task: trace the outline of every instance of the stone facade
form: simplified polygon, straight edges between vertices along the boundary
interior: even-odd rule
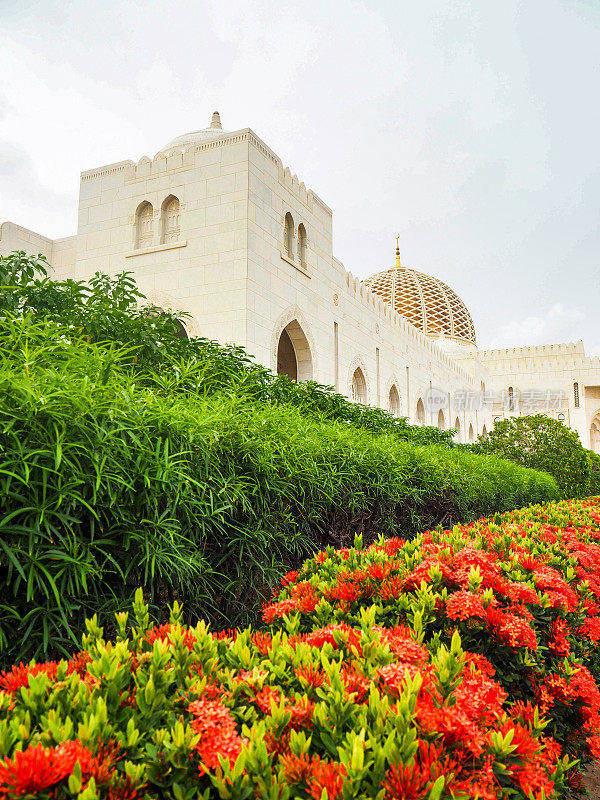
[[[577,429],[585,446],[600,447],[600,362],[585,357],[582,344],[481,352],[472,340],[444,335],[443,313],[435,330],[412,324],[381,296],[349,273],[333,255],[332,210],[283,165],[278,156],[250,129],[224,132],[216,113],[210,127],[176,138],[151,159],[125,161],[81,173],[77,235],[54,241],[9,222],[0,225],[0,256],[18,249],[46,256],[57,277],[88,278],[98,270],[112,274],[125,270],[133,272],[142,292],[155,304],[188,312],[187,333],[244,346],[262,364],[300,380],[312,379],[331,386],[349,397],[408,417],[411,422],[457,428],[460,441],[472,440],[507,413],[520,413],[520,407],[505,408],[498,398],[505,389],[565,391],[566,401],[551,415],[565,414],[565,423]],[[457,296],[447,287],[439,290],[439,305],[451,294],[459,314],[470,317]],[[427,289],[430,294],[445,284],[410,270]],[[579,384],[579,406],[569,404],[574,382]]]

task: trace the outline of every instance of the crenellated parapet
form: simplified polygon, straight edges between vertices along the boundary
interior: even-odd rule
[[[600,358],[586,356],[582,340],[576,342],[486,350],[479,351],[479,359],[495,374],[533,374],[541,372],[560,371],[595,370],[600,369]]]
[[[582,340],[577,342],[519,347],[484,350],[480,350],[480,355],[484,358],[492,360],[496,359],[542,357],[561,355],[567,355],[571,357],[575,354],[579,354],[584,355],[584,348]]]
[[[82,183],[123,175],[124,182],[133,182],[164,174],[186,170],[195,166],[197,154],[231,145],[247,142],[256,148],[277,167],[279,180],[286,189],[312,211],[313,204],[317,205],[330,216],[332,211],[323,200],[303,183],[289,168],[284,166],[281,160],[250,128],[230,133],[225,133],[212,140],[193,144],[177,150],[158,151],[153,158],[142,156],[137,163],[129,160],[96,168],[81,173]]]

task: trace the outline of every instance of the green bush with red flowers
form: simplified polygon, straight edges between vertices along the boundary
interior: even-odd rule
[[[308,632],[325,621],[341,624],[357,625],[368,605],[377,625],[414,624],[432,651],[459,632],[464,650],[484,656],[494,668],[494,676],[506,691],[510,704],[532,718],[535,709],[550,720],[548,729],[567,755],[581,760],[600,756],[600,695],[595,678],[600,675],[597,647],[600,636],[600,498],[590,498],[510,512],[447,531],[429,531],[409,542],[399,539],[386,540],[370,547],[323,551],[284,579],[286,585],[278,597],[264,609],[263,618],[273,629],[289,627],[291,619],[299,632]]]
[[[493,677],[487,659],[463,653],[458,636],[431,652],[414,629],[403,625],[385,628],[373,624],[373,613],[366,608],[358,625],[331,624],[303,633],[242,631],[211,635],[204,626],[182,628],[178,606],[174,608],[170,624],[152,628],[139,593],[133,630],[127,628],[127,614],[119,614],[119,635],[114,643],[104,642],[101,630],[91,622],[83,650],[70,661],[16,667],[0,676],[0,798],[24,797],[132,800],[136,798],[330,798],[466,798],[525,797],[552,798],[562,786],[566,763],[538,717],[522,706],[506,708],[506,693]]]
[[[125,611],[116,615],[116,640],[106,642],[95,620],[90,621],[82,650],[68,661],[22,664],[0,674],[0,799],[23,797],[133,800],[235,798],[342,800],[373,798],[380,800],[552,800],[579,783],[581,766],[600,753],[600,697],[595,645],[600,638],[600,497],[514,511],[446,531],[428,531],[410,542],[389,538],[364,549],[358,537],[354,548],[326,549],[285,578],[281,592],[263,610],[265,629],[210,633],[203,622],[194,628],[182,626],[181,608],[175,603],[169,624],[153,627],[140,590],[131,620]]]

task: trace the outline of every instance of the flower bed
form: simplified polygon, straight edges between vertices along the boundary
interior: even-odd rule
[[[0,674],[0,798],[27,797],[132,800],[136,798],[278,798],[428,800],[517,798],[543,800],[563,796],[566,779],[576,785],[578,771],[568,765],[598,753],[600,695],[594,679],[600,591],[600,499],[530,508],[448,531],[427,532],[411,542],[391,539],[370,547],[323,551],[287,577],[281,593],[263,611],[270,630],[210,633],[203,624],[191,629],[181,626],[181,610],[175,605],[170,624],[152,628],[139,592],[131,625],[127,613],[117,615],[118,635],[113,643],[104,641],[101,630],[92,620],[82,651],[68,661],[22,665]]]
[[[369,621],[380,626],[411,624],[432,650],[459,632],[464,650],[485,656],[494,669],[493,675],[507,693],[507,702],[532,719],[535,713],[550,718],[549,728],[565,754],[584,763],[588,758],[600,756],[600,695],[595,678],[600,675],[597,647],[600,636],[600,498],[590,498],[515,511],[445,531],[428,531],[410,542],[394,538],[369,547],[323,551],[284,579],[285,589],[264,609],[263,618],[271,627],[306,632],[326,621],[355,625],[365,619],[365,608],[369,607]]]

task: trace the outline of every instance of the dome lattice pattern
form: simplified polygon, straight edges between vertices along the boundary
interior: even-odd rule
[[[444,335],[465,340],[476,344],[475,330],[471,316],[465,304],[451,288],[438,279],[411,269],[397,267],[377,274],[365,280],[364,284],[373,292],[378,295],[411,323],[425,334],[433,336]]]

